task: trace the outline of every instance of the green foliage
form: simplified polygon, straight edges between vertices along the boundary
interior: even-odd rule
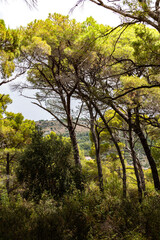
[[[12,101],[9,96],[10,95],[0,94],[0,118],[2,118],[4,113],[5,113],[8,105],[9,104],[13,103],[12,102]]]
[[[34,132],[31,144],[29,144],[19,158],[19,166],[17,172],[18,179],[21,183],[25,183],[26,190],[25,193],[26,198],[30,197],[35,199],[39,200],[45,190],[49,193],[55,198],[59,198],[65,193],[71,191],[74,186],[74,182],[73,177],[75,172],[74,168],[71,144],[68,138],[61,137],[52,132],[49,136],[43,137],[42,132],[38,130]]]
[[[35,125],[40,126],[45,135],[51,132],[52,131],[65,137],[69,137],[69,133],[68,133],[66,128],[61,125],[58,121],[54,120],[41,120],[35,123],[37,124]],[[89,138],[89,130],[87,129],[84,130],[84,128],[77,126],[76,129],[76,135],[78,144],[81,150],[83,150],[85,156],[89,156],[89,153],[91,145]],[[81,118],[79,122],[81,123],[82,119]]]
[[[7,29],[3,20],[0,20],[0,73],[1,71],[0,75],[1,79],[5,79],[11,76],[11,75],[15,69],[15,65],[14,60],[19,54],[19,47],[20,43],[21,35],[19,30],[15,30]]]
[[[134,42],[133,43],[134,50],[134,54],[138,63],[141,64],[154,64],[154,65],[158,64],[159,60],[159,51],[160,47],[159,34],[155,29],[150,29],[141,24],[142,25],[139,25],[135,26],[135,30],[136,38]]]
[[[62,200],[55,201],[48,195],[44,194],[39,204],[23,201],[22,199],[12,197],[7,205],[2,204],[2,200],[0,200],[0,239],[7,240],[22,240],[36,239],[57,240],[85,240],[113,239],[122,240],[144,240],[155,239],[159,240],[159,229],[160,225],[159,208],[159,195],[152,192],[148,197],[144,199],[142,206],[134,197],[123,200],[116,196],[111,196],[107,193],[101,194],[97,191],[91,191],[81,194],[74,192],[71,196],[65,195]]]
[[[144,200],[144,201],[142,205],[142,211],[144,218],[144,225],[147,237],[151,239],[155,239],[159,240],[160,238],[159,232],[160,224],[160,207],[159,209],[160,202],[160,198],[159,194],[155,193],[156,192],[151,192]]]
[[[31,220],[31,218],[32,210],[30,206],[24,203],[21,203],[17,200],[12,199],[8,205],[6,206],[2,205],[1,201],[0,204],[0,220],[1,218],[0,225],[0,230],[1,228],[0,235],[0,239],[6,240],[10,239],[11,240],[19,240],[23,239],[27,240],[31,239],[30,232],[30,225],[29,220]]]
[[[87,156],[89,156],[90,146],[91,148],[91,142],[89,140],[89,133],[87,130],[86,132],[78,133],[77,133],[76,137],[77,135],[78,146],[79,144],[80,150],[81,148],[84,152],[84,155]]]
[[[6,157],[6,153],[10,153],[10,157],[12,160],[12,163],[16,157],[18,152],[21,151],[24,146],[30,142],[31,133],[35,127],[35,125],[34,121],[28,120],[24,120],[24,118],[21,113],[17,113],[17,114],[6,112],[6,117],[1,119],[0,122],[1,126],[0,131],[0,146],[1,144],[0,155],[0,156],[3,161]]]
[[[82,162],[82,168],[83,174],[85,177],[86,185],[91,189],[96,189],[98,185],[97,169],[97,166],[95,160],[91,159],[92,160],[88,160],[84,159]]]
[[[9,198],[8,194],[6,190],[3,190],[1,193],[1,204],[3,207],[7,207],[9,204]]]
[[[104,183],[104,191],[102,195],[98,189],[97,167],[94,160],[86,161],[83,156],[82,171],[85,177],[85,191],[81,193],[76,189],[80,170],[74,168],[72,147],[70,141],[53,133],[44,137],[41,131],[34,131],[31,140],[31,135],[34,129],[34,122],[24,120],[21,114],[7,113],[6,108],[11,101],[8,96],[0,94],[0,122],[1,126],[0,133],[0,155],[4,163],[8,155],[12,164],[19,154],[19,165],[17,169],[17,178],[22,185],[18,190],[28,201],[21,199],[20,195],[10,196],[5,191],[1,191],[0,208],[0,240],[24,239],[84,240],[115,239],[119,240],[128,239],[155,239],[159,240],[160,216],[159,206],[160,202],[159,193],[150,192],[143,200],[142,205],[138,201],[138,195],[135,189],[136,180],[132,166],[127,171],[127,180],[128,190],[126,199],[122,199],[121,195],[122,189],[122,171],[119,159],[109,131],[105,127],[101,119],[97,120],[97,129],[100,134],[101,153]],[[136,92],[132,91],[128,95],[123,94],[127,91],[140,86],[150,87],[151,82],[159,83],[159,35],[156,31],[145,28],[141,25],[132,26],[127,28],[119,27],[114,31],[110,27],[97,24],[93,18],[89,18],[82,24],[59,14],[49,15],[47,20],[36,20],[20,31],[6,29],[4,22],[0,20],[0,62],[1,78],[8,78],[14,70],[14,58],[19,55],[19,45],[21,40],[21,55],[19,59],[19,64],[28,67],[28,80],[30,87],[38,91],[36,95],[38,101],[44,100],[54,111],[57,106],[59,111],[64,115],[62,105],[58,103],[61,99],[63,103],[67,92],[67,102],[70,96],[82,99],[82,95],[78,96],[78,89],[96,102],[103,103],[103,109],[108,109],[105,114],[106,120],[118,144],[123,156],[124,144],[120,130],[128,131],[128,126],[116,112],[111,109],[113,103],[127,119],[127,110],[130,109],[132,114],[131,118],[132,128],[135,123],[135,107],[139,108],[140,124],[148,137],[148,142],[155,143],[151,150],[154,157],[159,166],[159,130],[155,129],[154,124],[160,122],[157,104],[160,99],[160,91],[156,89],[140,89]],[[130,1],[123,1],[135,14],[144,17],[140,9],[147,9],[143,3]],[[79,134],[79,144],[87,153],[90,146],[88,134]],[[147,185],[147,190],[151,190],[152,179],[151,170],[146,170],[145,174]],[[140,142],[135,139],[134,148],[144,156]],[[149,68],[135,68],[139,64],[143,65],[152,64]],[[93,157],[96,153],[92,143],[91,152]],[[50,98],[59,99],[55,105]],[[114,103],[110,100],[110,96],[116,97]],[[150,116],[156,118],[152,125]],[[120,93],[125,95],[120,98],[116,98]],[[77,89],[75,96],[72,92]],[[55,98],[56,93],[60,98]],[[87,79],[87,85],[83,82]],[[6,171],[4,167],[0,171]],[[34,204],[30,202],[33,198]]]
[[[8,192],[13,188],[14,190],[15,186],[15,170],[17,162],[17,158],[18,154],[22,151],[25,145],[30,143],[32,130],[33,131],[35,128],[35,122],[30,120],[24,120],[24,116],[20,113],[14,114],[16,113],[7,112],[7,105],[11,103],[12,102],[8,95],[4,95],[0,94],[0,148],[0,159],[1,173],[3,177],[3,184],[1,184],[1,187],[4,188],[4,183],[6,180],[6,185]]]

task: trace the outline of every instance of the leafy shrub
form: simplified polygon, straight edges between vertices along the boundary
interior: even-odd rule
[[[141,205],[138,200],[139,199],[133,197],[125,199],[119,198],[119,195],[112,196],[109,191],[102,193],[94,189],[93,191],[89,190],[82,193],[76,190],[72,194],[65,193],[61,199],[55,200],[47,191],[43,192],[41,199],[38,203],[25,201],[19,197],[15,198],[12,195],[10,198],[2,197],[0,201],[0,240],[59,240],[118,240],[159,240],[160,218],[160,198],[158,193],[150,193],[143,201]]]
[[[20,240],[24,239],[25,240],[29,240],[30,238],[30,218],[32,213],[32,209],[24,204],[18,204],[18,202],[13,202],[6,206],[5,206],[1,204],[0,207],[0,239],[3,240]]]
[[[160,231],[159,233],[160,225],[160,196],[158,193],[154,192],[153,192],[147,196],[144,200],[143,204],[142,205],[142,211],[144,223],[144,227],[146,234],[146,235],[148,238],[149,239],[153,239],[160,240]]]
[[[26,147],[26,148],[19,158],[19,166],[17,170],[18,181],[25,184],[25,189],[24,196],[31,199],[33,198],[38,201],[40,200],[42,195],[44,191],[46,191],[56,198],[61,197],[64,193],[72,191],[72,189],[74,186],[74,178],[75,172],[72,155],[72,151],[70,141],[66,138],[61,137],[53,133],[43,138],[42,132],[36,130],[32,138],[32,143]]]

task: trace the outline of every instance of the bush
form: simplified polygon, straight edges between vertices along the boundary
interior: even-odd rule
[[[154,192],[153,192],[147,196],[144,200],[143,204],[142,205],[142,211],[143,217],[144,227],[146,234],[147,238],[150,239],[160,240],[160,231],[159,233],[160,227],[160,196],[158,193]]]
[[[3,240],[22,240],[22,239],[26,240],[30,240],[30,220],[32,213],[32,209],[24,204],[20,204],[17,202],[13,202],[8,205],[9,206],[0,205],[0,239]]]
[[[63,196],[63,194],[67,192],[71,192],[75,184],[74,180],[75,176],[75,172],[71,146],[70,141],[66,138],[58,136],[54,133],[52,133],[44,138],[41,131],[36,131],[32,138],[32,142],[24,151],[19,158],[19,166],[17,170],[17,177],[20,182],[25,184],[25,190],[24,195],[26,199],[34,199],[39,202],[44,191],[46,191],[50,194],[55,198],[59,198]]]
[[[75,191],[72,195],[64,194],[62,199],[54,200],[51,195],[48,195],[47,191],[41,195],[42,197],[38,204],[30,202],[24,201],[20,198],[14,199],[3,197],[0,203],[0,240],[53,240],[113,240],[159,240],[160,218],[160,198],[158,194],[154,193],[147,196],[141,205],[135,198],[121,199],[117,196],[113,196],[106,192],[102,194],[94,189],[94,191],[89,191],[83,194],[77,191]]]

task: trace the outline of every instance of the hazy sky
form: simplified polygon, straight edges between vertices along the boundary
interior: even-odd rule
[[[26,4],[24,0],[0,0],[0,19],[4,19],[6,26],[9,26],[11,28],[16,28],[20,26],[26,26],[27,24],[35,19],[46,19],[49,13],[60,13],[64,15],[68,15],[71,8],[76,4],[77,0],[38,0],[38,5],[36,9],[30,9]],[[11,92],[8,85],[4,85],[0,87],[0,93],[8,93],[14,102],[8,107],[8,110],[16,113],[21,112],[25,118],[35,120],[45,119],[49,119],[52,117],[44,111],[39,108],[31,103],[31,101],[20,96],[18,92]],[[76,20],[81,22],[85,20],[87,17],[92,16],[97,22],[112,26],[116,26],[120,21],[118,16],[105,9],[94,4],[88,1],[86,1],[84,5],[77,7],[70,16],[70,18],[75,18]]]

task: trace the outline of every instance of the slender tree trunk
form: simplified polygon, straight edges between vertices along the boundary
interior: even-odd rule
[[[10,175],[9,177],[10,173],[10,160],[9,153],[7,153],[6,162],[6,173],[7,177],[6,184],[7,193],[9,194],[10,183],[9,179]]]
[[[71,96],[67,91],[66,93],[67,97],[66,95],[66,100],[64,99],[63,92],[61,94],[61,100],[63,104],[63,106],[66,112],[67,118],[67,124],[70,137],[73,149],[75,164],[77,168],[81,169],[81,163],[80,159],[78,146],[77,141],[75,129],[75,126],[74,126],[71,114]]]
[[[96,159],[98,171],[99,183],[100,191],[103,192],[104,190],[103,181],[103,177],[102,166],[100,156],[100,139],[98,133],[94,133],[92,134],[93,137],[93,134],[95,135],[95,143],[96,155]]]
[[[123,180],[123,197],[126,198],[127,187],[126,184],[126,169],[124,159],[121,153],[121,151],[117,141],[113,134],[111,129],[106,121],[105,117],[103,115],[99,109],[96,105],[95,103],[94,106],[96,110],[99,114],[104,123],[104,125],[105,125],[107,129],[110,134],[112,140],[116,148],[118,155],[119,156],[122,167],[123,175],[122,182]]]
[[[77,189],[80,189],[78,190],[83,191],[84,189],[82,177],[82,173],[81,169],[82,169],[80,158],[78,146],[76,135],[75,128],[72,122],[72,120],[68,115],[68,129],[72,145],[73,149],[74,158],[75,162],[75,180]]]
[[[142,187],[140,175],[138,170],[137,161],[136,154],[134,150],[133,142],[132,131],[131,113],[130,109],[129,111],[128,109],[128,116],[129,122],[128,120],[129,130],[128,128],[129,132],[129,142],[131,153],[132,158],[133,162],[134,169],[136,178],[137,180],[137,184],[139,196],[139,201],[141,204],[142,200]]]
[[[133,125],[135,133],[136,133],[140,140],[143,147],[144,151],[146,155],[151,168],[154,184],[154,186],[157,191],[160,190],[160,182],[158,174],[157,167],[155,161],[152,156],[151,152],[144,134],[141,128],[139,119],[139,115],[138,106],[135,110],[136,116],[136,123]]]
[[[100,156],[100,139],[99,134],[95,129],[94,118],[93,114],[93,110],[91,106],[88,106],[88,107],[90,114],[90,119],[91,131],[94,144],[96,153],[96,159],[98,172],[99,186],[101,192],[105,191],[104,190],[103,183],[103,177],[102,166]]]
[[[81,168],[81,163],[79,153],[78,145],[75,131],[73,124],[71,123],[69,127],[68,128],[71,141],[73,149],[74,158],[75,162],[75,165],[79,168]]]
[[[122,179],[123,181],[123,197],[126,198],[127,187],[126,182],[126,169],[124,159],[121,153],[121,152],[120,148],[116,139],[113,135],[111,128],[108,126],[108,128],[107,128],[111,136],[113,142],[116,148],[117,152],[119,156],[122,167],[123,175]]]
[[[144,173],[142,167],[138,158],[136,156],[136,161],[139,173],[141,181],[142,189],[144,193],[145,196],[146,193],[146,187]]]

